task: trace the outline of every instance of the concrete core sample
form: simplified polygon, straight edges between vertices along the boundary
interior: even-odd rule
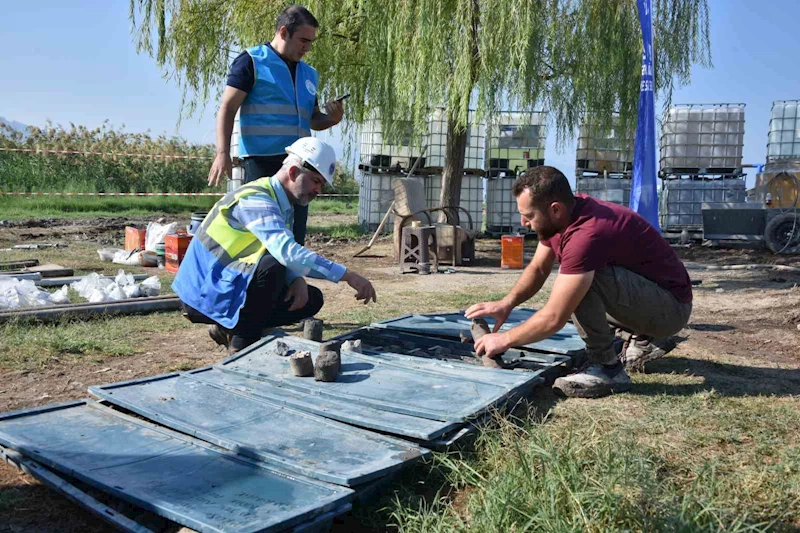
[[[484,356],[481,357],[481,361],[483,366],[489,368],[504,368],[502,361],[499,356],[495,358]]]
[[[342,341],[327,341],[327,342],[320,344],[318,354],[321,355],[325,352],[330,351],[336,352],[338,357],[339,365],[337,369],[337,373],[341,371],[341,355]]]
[[[282,357],[285,357],[290,355],[292,351],[287,344],[282,341],[278,341],[275,343],[274,352],[275,354]]]
[[[316,364],[314,367],[314,376],[316,381],[329,382],[335,381],[339,373],[340,361],[340,355],[334,351],[326,351],[320,353],[316,360]]]
[[[477,319],[473,319],[470,329],[473,339],[476,342],[485,335],[490,333],[490,329],[485,319],[479,318]],[[503,368],[502,361],[499,359],[502,354],[498,354],[497,358],[488,357],[484,355],[481,358],[482,366],[490,368]]]
[[[323,328],[324,322],[319,319],[309,318],[304,321],[304,338],[310,340],[317,342],[321,342],[323,335]]]
[[[361,339],[357,339],[353,340],[348,340],[343,342],[341,349],[346,351],[350,351],[358,353],[362,353],[362,343]]]
[[[298,351],[290,356],[289,360],[291,369],[294,376],[301,377],[306,377],[314,375],[314,366],[310,351]]]
[[[476,342],[485,335],[490,333],[490,329],[485,319],[482,318],[472,319],[472,323],[470,327],[470,331],[472,335],[474,343]]]

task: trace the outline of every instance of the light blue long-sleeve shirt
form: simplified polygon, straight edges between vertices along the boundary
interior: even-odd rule
[[[296,242],[292,230],[294,210],[279,180],[274,176],[269,179],[277,198],[275,199],[265,193],[252,194],[241,199],[229,213],[229,223],[234,229],[250,231],[263,243],[270,255],[287,268],[286,279],[289,284],[299,277],[306,276],[338,282],[346,272],[346,268],[311,251]]]

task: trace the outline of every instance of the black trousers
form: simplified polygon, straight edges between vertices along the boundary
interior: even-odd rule
[[[253,156],[244,158],[244,175],[243,182],[248,183],[262,177],[273,176],[281,167],[286,154],[278,156]],[[294,205],[294,212],[293,232],[295,239],[301,246],[304,245],[307,230],[308,206]]]
[[[218,324],[222,329],[232,335],[231,348],[238,351],[259,340],[264,329],[289,325],[313,316],[319,312],[323,305],[324,301],[321,291],[315,287],[308,285],[308,301],[303,308],[290,312],[288,309],[293,302],[285,300],[288,289],[286,282],[286,268],[266,254],[260,261],[248,288],[245,303],[240,311],[238,324],[232,329],[225,328]],[[197,323],[217,324],[215,322],[190,306],[183,304],[184,310],[191,321]]]

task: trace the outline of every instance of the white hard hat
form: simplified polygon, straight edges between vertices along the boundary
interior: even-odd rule
[[[334,175],[336,163],[336,157],[334,149],[329,145],[314,137],[303,137],[294,142],[291,146],[286,147],[286,153],[294,155],[300,158],[322,175],[328,184],[333,186]]]

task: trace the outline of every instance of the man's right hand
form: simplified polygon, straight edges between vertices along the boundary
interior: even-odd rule
[[[500,328],[505,322],[513,309],[513,305],[505,300],[499,300],[501,301],[484,302],[476,304],[468,308],[465,312],[465,317],[470,320],[477,318],[490,317],[495,319],[496,323],[492,333],[498,332]]]
[[[345,274],[341,279],[356,291],[356,300],[363,300],[365,305],[371,300],[377,303],[376,292],[371,283],[367,279],[356,273],[348,269]]]
[[[232,161],[229,153],[225,152],[218,152],[216,155],[208,176],[208,186],[216,186],[220,183],[223,176],[227,176],[230,177],[232,172]]]

